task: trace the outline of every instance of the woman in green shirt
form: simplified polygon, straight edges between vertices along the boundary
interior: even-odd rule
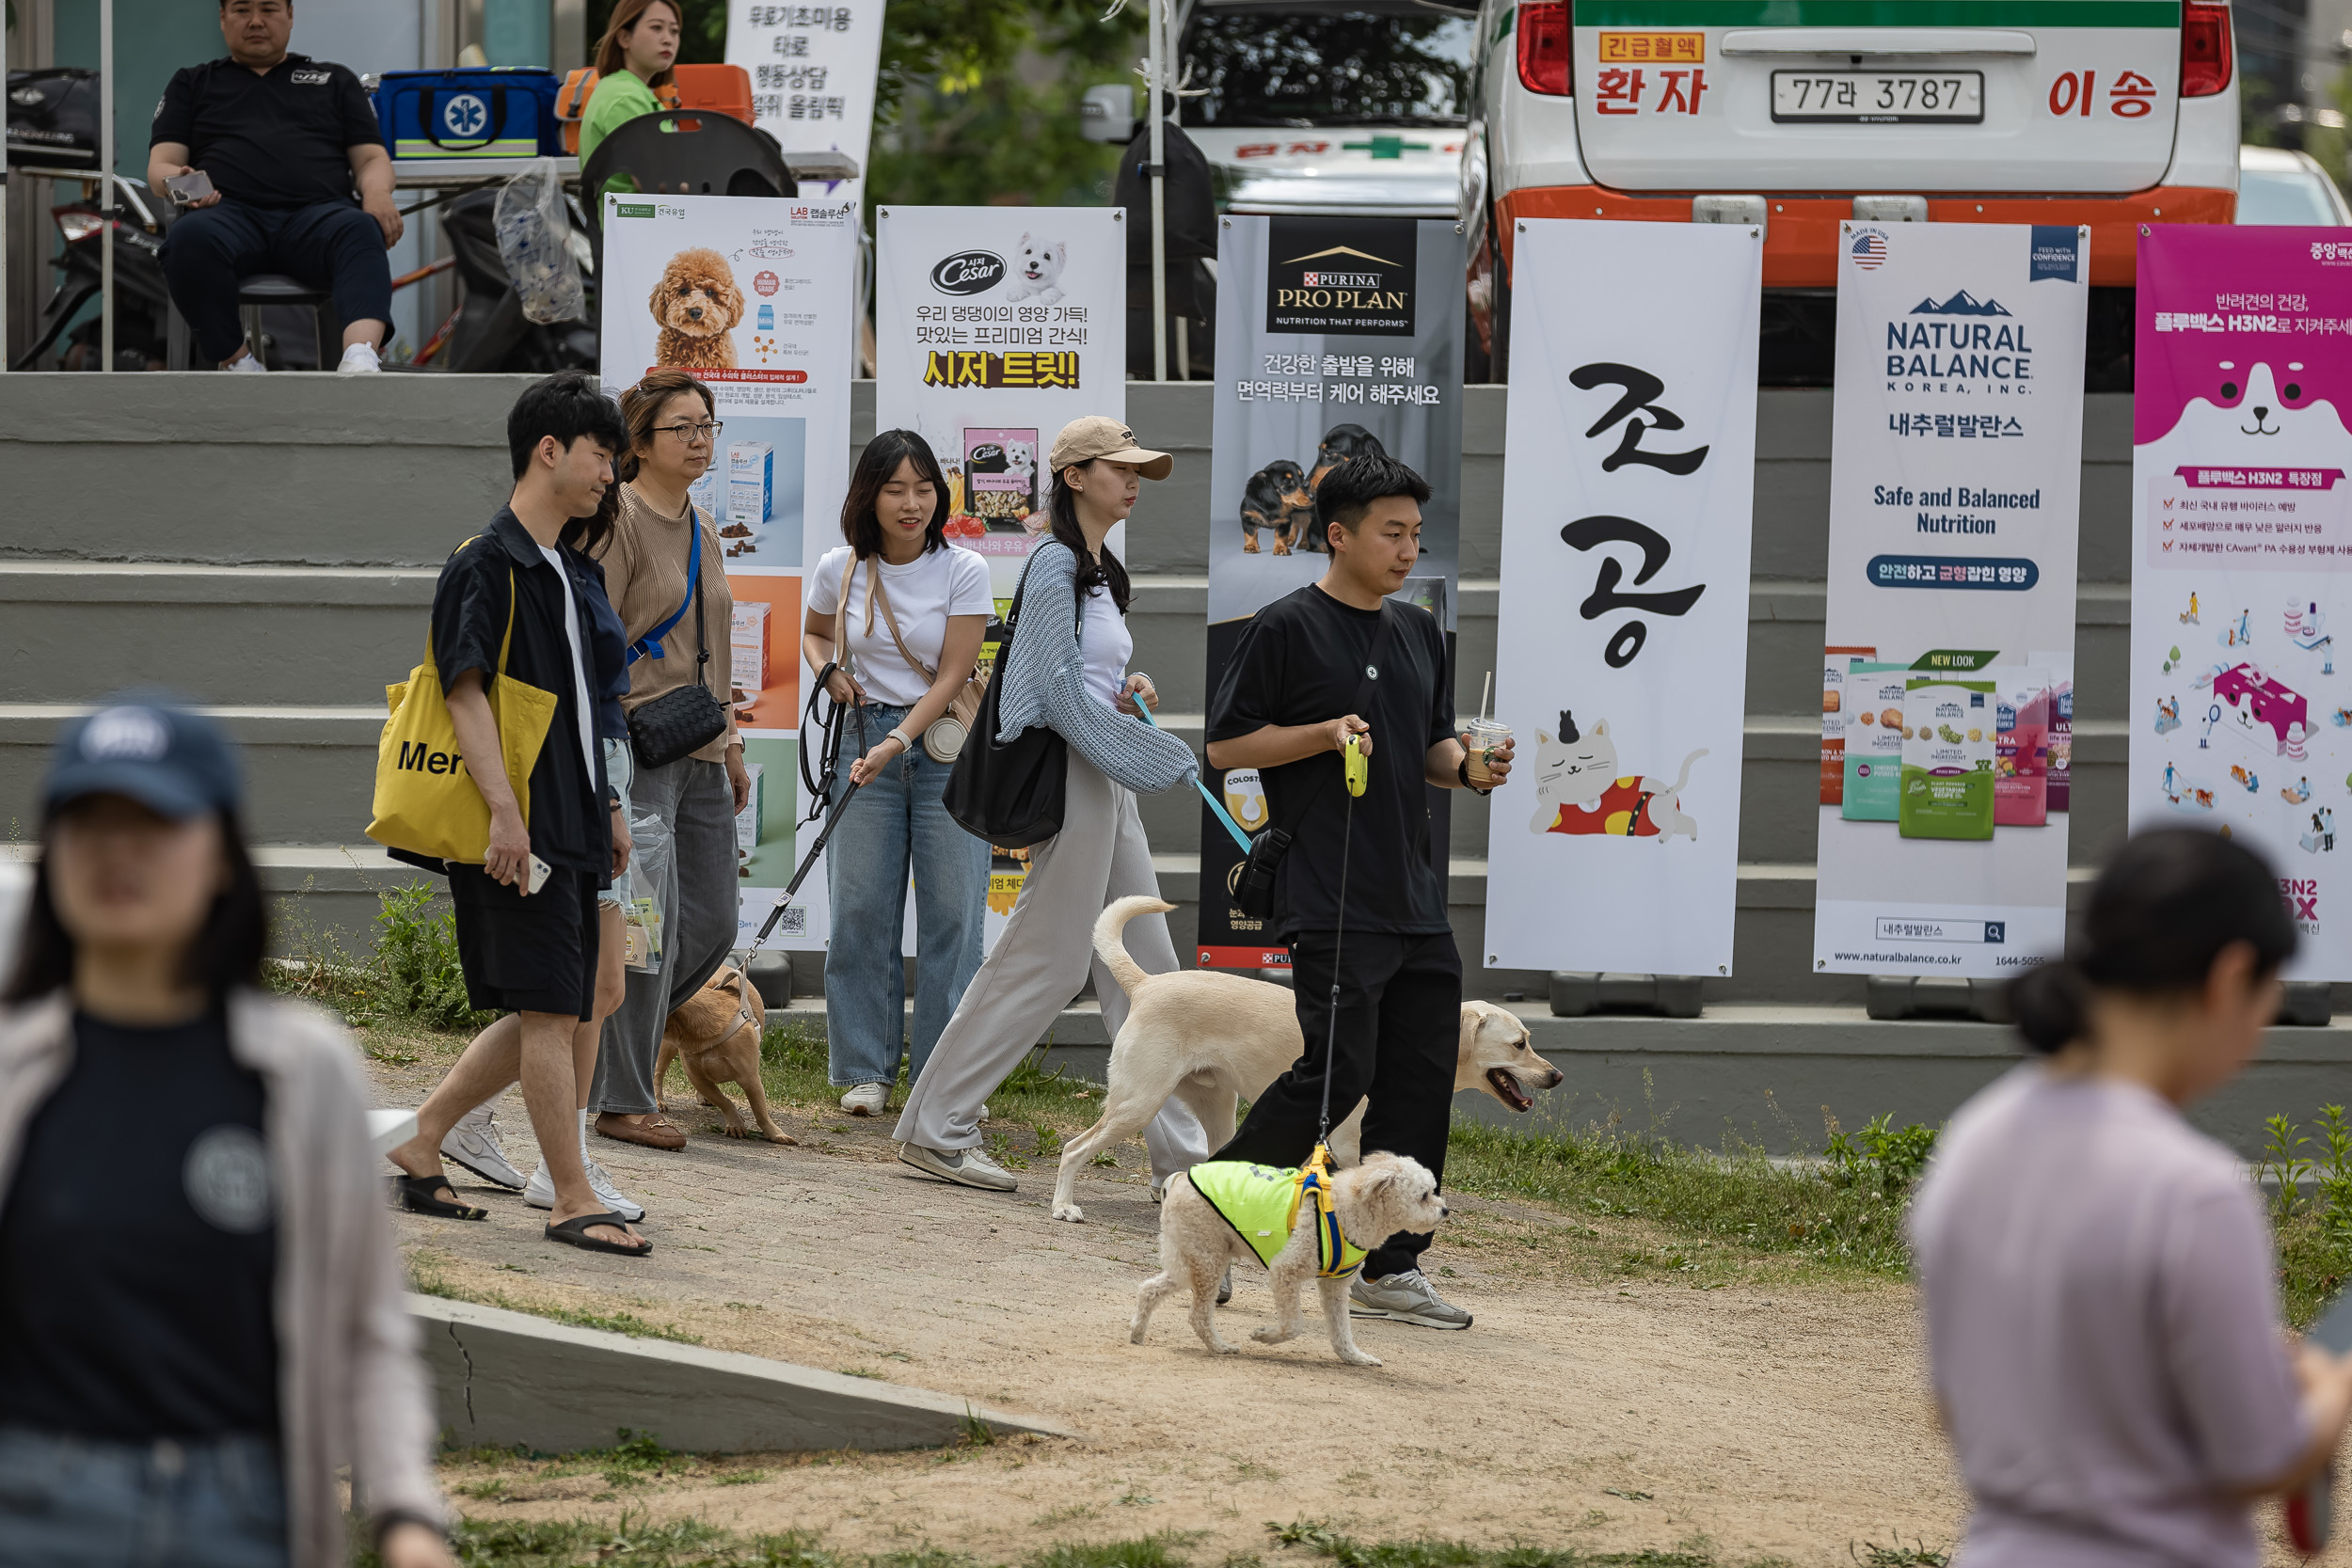
[[[610,24],[597,48],[596,63],[599,75],[581,124],[579,153],[583,167],[602,140],[623,122],[662,108],[652,89],[671,85],[681,37],[680,14],[673,0],[621,0],[613,8]]]

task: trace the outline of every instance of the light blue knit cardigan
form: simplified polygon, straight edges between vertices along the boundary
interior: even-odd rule
[[[1007,743],[1033,724],[1055,730],[1106,776],[1138,793],[1156,794],[1182,784],[1196,774],[1199,766],[1188,745],[1172,735],[1113,710],[1086,689],[1076,626],[1076,556],[1065,544],[1050,539],[1037,546],[1027,567],[1019,626],[1001,678],[999,740]]]

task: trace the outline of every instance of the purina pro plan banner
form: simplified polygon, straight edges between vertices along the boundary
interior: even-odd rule
[[[1415,468],[1434,491],[1422,510],[1421,561],[1396,597],[1429,610],[1453,642],[1459,513],[1465,242],[1453,220],[1371,217],[1232,215],[1221,219],[1211,471],[1206,691],[1214,693],[1248,619],[1270,603],[1321,578],[1331,560],[1314,518],[1314,495],[1329,474],[1358,456],[1382,452]],[[1197,960],[1200,966],[1250,969],[1286,967],[1290,958],[1263,922],[1243,914],[1232,897],[1242,851],[1203,805]],[[1270,802],[1255,768],[1204,773],[1245,832],[1266,825]],[[1443,871],[1450,822],[1448,792],[1430,789],[1432,852]]]
[[[2063,941],[2089,233],[2073,227],[1850,223],[1841,225],[1828,562],[1815,958],[1816,972],[1996,977],[2059,951]]]
[[[1512,386],[1507,416],[1495,712],[1513,730],[1518,758],[1510,782],[1491,799],[1486,942],[1487,968],[1722,975],[1730,973],[1736,904],[1763,236],[1753,227],[1522,219],[1515,238]]]
[[[2352,800],[2352,659],[2340,674],[2332,632],[2352,607],[2352,448],[2343,414],[2352,398],[2352,250],[2343,229],[2142,227],[2138,243],[2128,811],[2130,830],[2194,826],[2238,838],[2270,861],[2302,939],[2288,976],[2312,981],[2352,979],[2352,882],[2340,874],[2335,808]]]
[[[729,650],[736,718],[755,789],[738,822],[739,873],[742,886],[740,943],[748,946],[798,862],[805,806],[799,782],[798,735],[803,674],[800,644],[803,571],[836,534],[849,462],[850,340],[839,326],[854,297],[858,210],[852,200],[606,196],[601,382],[615,396],[657,367],[683,368],[710,387],[723,428],[692,499],[719,526],[734,608],[733,625],[707,628],[712,645]],[[770,948],[821,947],[825,934],[822,875],[814,877],[769,939]]]
[[[1045,534],[1049,449],[1063,424],[1085,415],[1124,419],[1125,234],[1122,208],[882,207],[877,210],[877,429],[912,428],[930,444],[950,482],[949,540],[988,557],[1000,610],[1009,603],[1028,554]],[[1149,449],[1165,435],[1137,429],[1137,440]],[[1146,482],[1138,508],[1152,507],[1155,486]],[[1114,552],[1121,548],[1123,527],[1108,539]]]

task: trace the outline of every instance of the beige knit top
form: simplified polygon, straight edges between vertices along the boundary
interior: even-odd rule
[[[598,559],[604,570],[608,595],[633,644],[670,617],[686,596],[690,515],[702,530],[703,625],[711,657],[703,670],[705,684],[728,713],[727,732],[693,754],[700,760],[723,763],[727,746],[738,745],[730,677],[731,594],[723,567],[723,546],[710,518],[688,502],[686,515],[663,516],[645,504],[633,483],[623,483],[614,529]],[[692,609],[661,639],[662,657],[643,657],[631,666],[631,689],[622,702],[628,711],[696,679],[698,651]]]

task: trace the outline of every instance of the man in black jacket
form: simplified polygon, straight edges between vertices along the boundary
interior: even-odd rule
[[[148,184],[161,197],[168,180],[203,174],[212,193],[187,200],[167,232],[162,258],[171,296],[208,357],[229,370],[262,370],[243,341],[235,299],[240,277],[272,271],[310,283],[331,283],[337,314],[343,325],[342,371],[374,371],[389,326],[391,287],[388,252],[405,227],[393,200],[393,171],[373,108],[354,72],[287,51],[292,26],[291,0],[220,0],[220,23],[228,56],[177,71],[167,86],[152,120]]]
[[[1444,631],[1426,610],[1388,600],[1419,561],[1420,506],[1431,489],[1410,467],[1382,455],[1364,455],[1337,467],[1316,492],[1316,519],[1331,555],[1324,578],[1261,610],[1243,632],[1210,706],[1206,739],[1212,767],[1261,768],[1274,822],[1294,836],[1276,877],[1275,928],[1289,946],[1305,1054],[1257,1099],[1237,1135],[1212,1158],[1291,1168],[1304,1163],[1316,1142],[1337,976],[1339,1014],[1329,1101],[1334,1123],[1368,1095],[1360,1147],[1412,1156],[1442,1178],[1458,1044],[1462,970],[1449,923],[1442,859],[1433,858],[1425,786],[1471,788],[1465,748],[1455,733]],[[1418,1265],[1431,1235],[1399,1234],[1375,1245],[1351,1291],[1351,1311],[1437,1328],[1467,1329],[1471,1315],[1439,1297]],[[1351,742],[1369,752],[1367,788],[1352,800],[1343,786],[1341,749]],[[1509,774],[1508,743],[1487,760],[1492,789]]]

